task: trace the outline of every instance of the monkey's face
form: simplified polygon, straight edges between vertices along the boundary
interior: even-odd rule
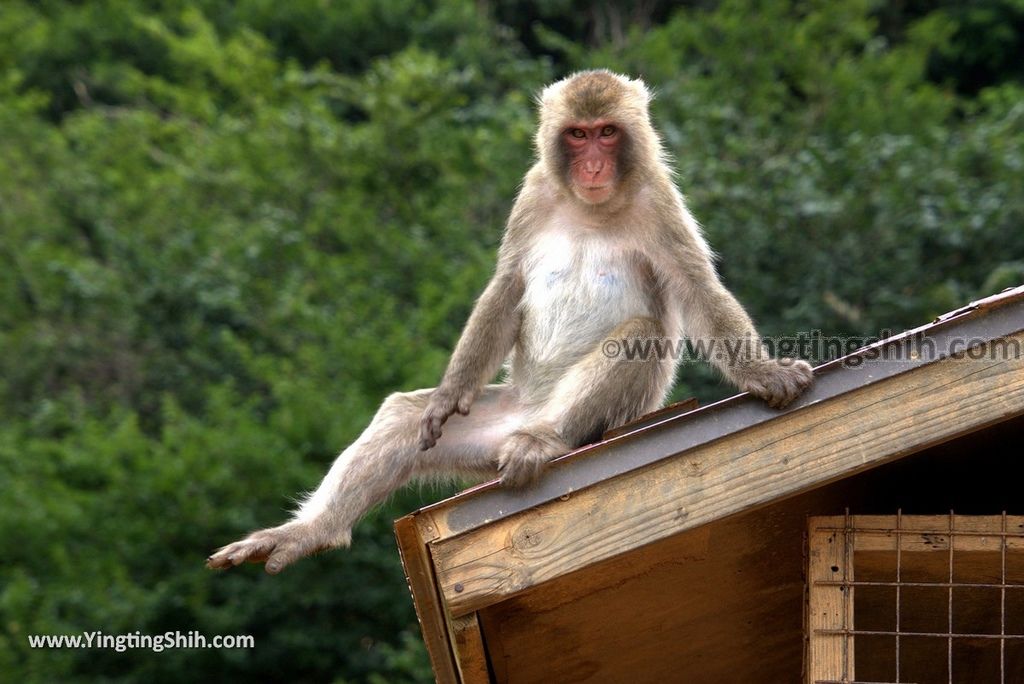
[[[618,178],[619,156],[622,138],[618,125],[608,120],[599,119],[590,121],[578,121],[567,126],[561,134],[564,157],[568,164],[568,175],[573,192],[582,200],[590,204],[601,204],[610,198],[614,190]]]

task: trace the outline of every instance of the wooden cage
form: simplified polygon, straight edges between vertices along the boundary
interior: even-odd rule
[[[854,516],[811,517],[808,524],[807,611],[807,684],[1003,684],[1024,682],[1024,516],[901,515],[889,516]]]

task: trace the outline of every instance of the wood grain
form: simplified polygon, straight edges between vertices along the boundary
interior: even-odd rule
[[[857,530],[854,542],[856,552],[896,552],[898,536],[901,550],[908,553],[933,552],[947,552],[949,547],[950,515],[904,516],[900,522],[900,535],[896,534],[897,516],[854,515],[850,517],[850,525]],[[983,552],[998,553],[1001,548],[1001,537],[1002,515],[967,516],[953,515],[954,552]],[[1007,549],[1013,551],[1024,550],[1024,516],[1008,515],[1006,519],[1007,533]],[[822,518],[813,521],[819,530],[843,526],[845,518]]]
[[[490,684],[491,680],[489,672],[487,655],[479,622],[476,612],[450,620],[453,649],[461,683],[466,684]]]
[[[809,638],[806,663],[807,684],[823,681],[851,681],[855,679],[854,664],[854,639],[841,634],[820,634],[818,630],[854,630],[854,588],[834,584],[854,580],[853,548],[853,539],[848,539],[846,533],[828,527],[842,526],[843,517],[833,519],[812,518],[809,525],[808,542],[808,581],[810,586],[807,610],[807,634]],[[829,524],[821,525],[822,520]]]

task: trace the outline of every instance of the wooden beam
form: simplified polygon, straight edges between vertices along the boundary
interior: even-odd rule
[[[806,633],[808,637],[806,671],[806,683],[850,681],[855,680],[854,663],[854,639],[842,633],[823,634],[820,630],[854,630],[854,589],[837,583],[852,581],[854,569],[852,541],[842,530],[844,518],[828,518],[810,518],[808,535],[808,564],[807,568],[808,600],[806,611]],[[827,525],[817,524],[824,520],[839,524]]]
[[[456,663],[459,671],[460,681],[464,684],[491,684],[491,678],[488,665],[488,659],[477,614],[471,613],[467,615],[452,619],[450,623],[451,634]]]
[[[854,546],[856,552],[896,552],[898,542],[903,553],[947,552],[949,548],[950,515],[903,516],[899,522],[900,532],[897,536],[897,517],[878,515],[852,515],[849,523],[856,532]],[[999,553],[1001,548],[1003,517],[998,515],[984,516],[963,516],[953,515],[954,552]],[[1006,518],[1006,547],[1008,551],[1024,551],[1024,516],[1008,516]],[[841,529],[845,525],[843,517],[819,517],[812,521],[817,530]]]
[[[458,680],[449,639],[448,627],[442,609],[436,586],[436,580],[425,539],[420,527],[423,523],[416,515],[407,515],[395,521],[394,527],[398,547],[423,637],[437,681],[441,684],[457,684]]]
[[[430,544],[442,598],[450,616],[464,615],[581,568],[714,520],[818,487],[938,443],[1024,413],[1024,360],[1020,356],[1024,332],[1009,337],[1017,344],[989,344],[1004,355],[977,361],[954,357],[924,365],[710,442],[563,497]]]

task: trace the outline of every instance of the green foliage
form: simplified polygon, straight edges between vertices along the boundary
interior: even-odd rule
[[[335,453],[357,436],[387,392],[435,384],[473,301],[490,274],[502,224],[532,151],[532,92],[570,69],[600,65],[642,75],[659,89],[654,115],[675,158],[684,190],[720,256],[722,275],[767,333],[869,333],[915,325],[968,300],[1024,281],[1024,94],[1019,66],[1021,1],[876,3],[871,1],[639,3],[637,8],[562,0],[497,2],[489,13],[473,2],[119,0],[0,3],[0,557],[0,672],[16,681],[177,681],[211,677],[271,681],[419,682],[432,680],[390,532],[391,519],[451,490],[412,487],[358,525],[352,551],[324,555],[270,579],[253,567],[214,575],[201,562],[214,546],[282,518],[294,493],[314,487]],[[256,636],[253,650],[89,651],[28,649],[26,634],[90,631],[110,634],[175,630]],[[730,391],[705,368],[685,366],[677,394],[713,399]]]

